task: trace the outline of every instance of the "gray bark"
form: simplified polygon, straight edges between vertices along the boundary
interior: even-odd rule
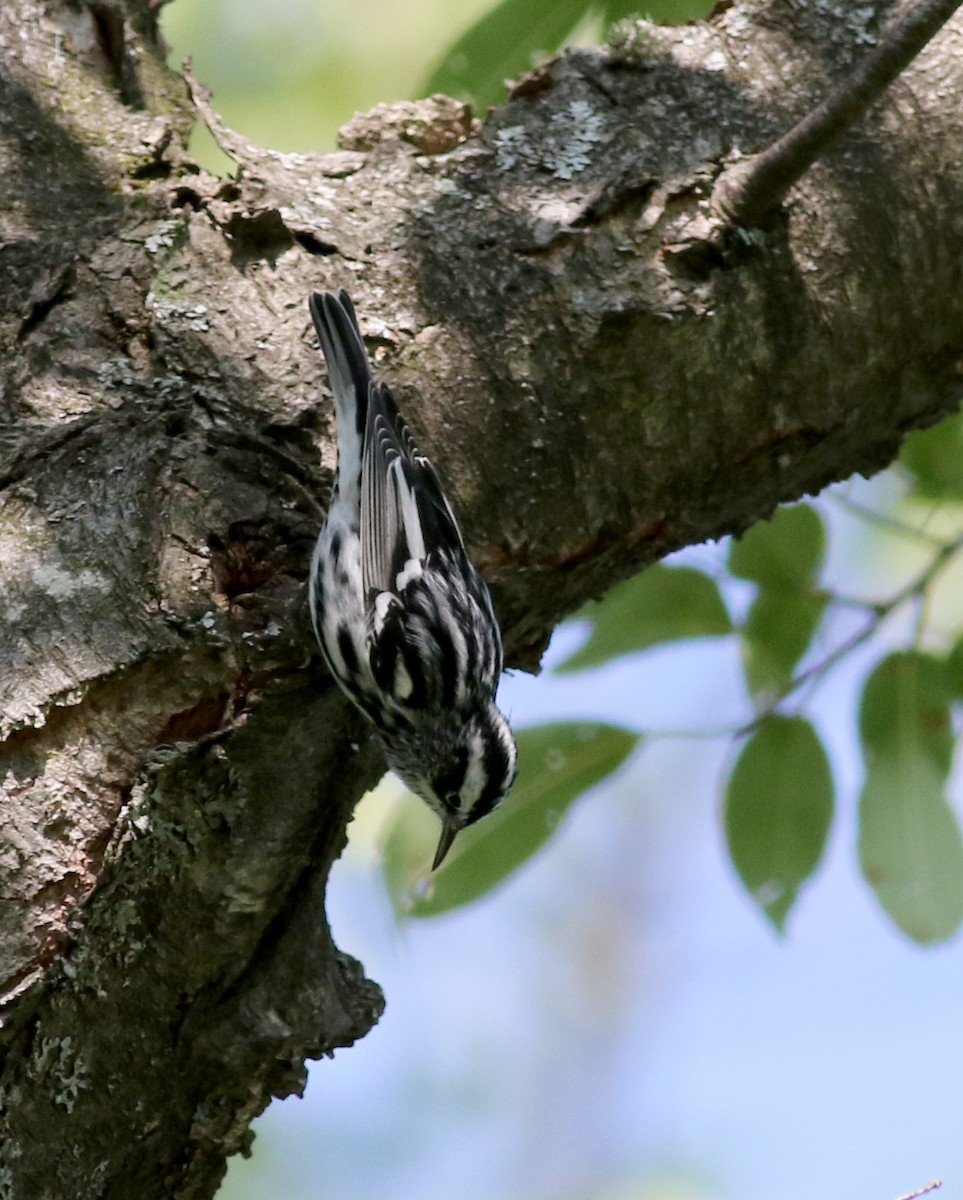
[[[203,98],[167,68],[148,0],[8,0],[0,10],[0,808],[0,1200],[52,1197],[209,1197],[267,1100],[303,1086],[304,1062],[361,1037],[381,1012],[381,993],[332,942],[324,915],[325,883],[355,802],[384,769],[376,745],[322,670],[304,625],[303,582],[333,463],[331,411],[304,300],[310,288],[349,287],[373,354],[453,495],[476,561],[492,585],[512,665],[533,669],[555,623],[590,597],[677,547],[744,529],[781,503],[890,462],[908,429],[933,422],[959,404],[963,383],[963,23],[956,17],[871,113],[793,192],[783,213],[764,231],[724,233],[709,199],[714,181],[736,156],[764,146],[816,103],[869,45],[889,7],[737,2],[708,23],[667,31],[644,25],[621,47],[568,54],[522,84],[479,130],[462,107],[439,99],[357,117],[337,154],[283,155],[255,148],[208,117],[239,166],[236,181],[214,180],[183,149]]]

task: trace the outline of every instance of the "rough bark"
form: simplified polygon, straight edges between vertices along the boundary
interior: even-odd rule
[[[761,233],[722,232],[708,196],[733,156],[763,147],[812,106],[869,45],[890,5],[732,4],[709,23],[669,31],[642,25],[618,47],[566,55],[524,83],[479,129],[459,106],[439,100],[358,117],[334,155],[272,154],[218,128],[240,170],[226,182],[200,172],[184,150],[197,107],[182,79],[166,68],[149,0],[6,2],[0,10],[0,854],[0,1200],[52,1197],[208,1197],[267,1099],[302,1086],[304,1061],[356,1040],[379,1016],[381,993],[330,940],[323,891],[354,803],[384,768],[375,745],[319,666],[303,621],[303,583],[333,460],[330,408],[304,302],[309,288],[349,286],[372,351],[453,494],[476,559],[493,586],[512,664],[533,668],[554,624],[590,596],[680,546],[744,529],[783,502],[891,461],[907,429],[933,422],[958,404],[963,386],[963,22],[955,18],[883,101],[794,191],[784,212]]]

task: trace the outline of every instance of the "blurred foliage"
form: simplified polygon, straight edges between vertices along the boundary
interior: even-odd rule
[[[949,772],[953,753],[953,736],[950,712],[950,680],[946,660],[916,649],[887,655],[873,671],[865,683],[859,710],[859,732],[864,754],[868,763],[887,758],[896,750],[902,755],[928,758],[943,777]]]
[[[641,650],[656,644],[686,638],[720,636],[732,631],[732,623],[716,583],[702,572],[692,567],[672,567],[656,564],[643,573],[611,590],[603,603],[591,602],[577,615],[592,622],[592,633],[585,645],[554,669],[561,674],[598,666],[619,655]]]
[[[660,23],[681,23],[706,16],[713,5],[702,0],[649,0],[644,4],[631,0],[501,0],[451,46],[429,76],[423,87],[424,93],[442,92],[470,101],[479,109],[504,101],[506,81],[517,80],[569,41],[602,41],[616,21],[639,15]]]
[[[790,589],[761,589],[752,605],[742,629],[742,642],[744,670],[748,687],[753,696],[766,705],[790,683],[794,669],[809,647],[821,623],[827,600],[824,594],[813,591],[796,592]]]
[[[802,504],[779,509],[771,521],[758,524],[731,545],[728,565],[732,576],[754,583],[758,590],[742,629],[741,645],[746,682],[752,695],[766,705],[789,684],[794,669],[807,650],[821,622],[827,598],[819,589],[819,577],[825,560],[826,536],[822,519],[812,507]]]
[[[335,148],[337,131],[357,111],[367,110],[377,104],[423,95],[422,83],[441,50],[484,13],[490,0],[410,0],[392,5],[379,0],[358,0],[349,10],[331,0],[278,0],[268,5],[250,0],[175,0],[161,10],[162,30],[170,48],[169,61],[176,68],[189,55],[199,80],[213,92],[214,104],[229,125],[259,144],[283,151],[328,151]],[[191,148],[206,168],[221,171],[225,160],[211,151],[211,142],[200,130]]]
[[[810,723],[802,718],[771,715],[759,723],[746,742],[730,775],[724,804],[725,826],[731,858],[747,889],[778,930],[782,930],[801,884],[813,873],[822,855],[833,811],[833,783],[828,759],[819,738]]]
[[[524,74],[567,43],[594,44],[601,40],[613,23],[636,14],[670,24],[704,17],[712,5],[704,0],[652,0],[644,5],[618,0],[504,0],[492,7],[488,0],[461,0],[456,6],[441,0],[406,0],[403,5],[386,5],[380,0],[362,0],[348,13],[339,5],[321,0],[279,0],[268,6],[248,0],[176,0],[162,9],[162,27],[175,68],[190,55],[199,79],[212,90],[216,106],[229,125],[257,143],[284,151],[323,151],[335,148],[338,129],[357,111],[364,111],[379,103],[445,92],[470,101],[480,110],[506,100],[505,81]],[[232,169],[204,131],[199,129],[191,148],[203,166],[222,174]]]
[[[428,78],[423,89],[426,94],[441,92],[472,101],[479,109],[497,103],[505,97],[505,81],[526,73],[539,58],[546,57],[566,40],[592,7],[583,0],[502,0],[456,42]]]
[[[945,797],[945,781],[931,759],[917,753],[897,752],[875,760],[868,769],[859,802],[859,855],[863,873],[889,917],[909,936],[922,944],[946,940],[956,932],[963,917],[963,849],[958,822]]]
[[[906,445],[900,460],[913,478],[915,495],[921,499],[963,501],[963,477],[959,469],[963,456],[963,414],[958,414],[929,429],[916,434]]]
[[[912,650],[886,656],[869,676],[863,691],[859,714],[859,728],[867,769],[860,800],[860,859],[863,872],[887,913],[909,936],[922,943],[942,940],[953,934],[963,919],[963,840],[944,791],[953,756],[950,672],[945,658]]]
[[[793,591],[811,588],[816,584],[825,559],[826,537],[822,520],[813,508],[804,503],[779,509],[770,521],[757,524],[731,544],[728,561],[732,576],[756,583],[762,589]]]
[[[639,734],[594,722],[543,725],[518,732],[519,774],[510,799],[485,820],[460,832],[446,861],[424,887],[424,864],[431,857],[438,834],[437,821],[426,821],[423,804],[401,807],[384,841],[383,854],[386,880],[396,913],[417,916],[434,916],[485,894],[524,863],[552,836],[572,803],[619,767],[637,744]]]

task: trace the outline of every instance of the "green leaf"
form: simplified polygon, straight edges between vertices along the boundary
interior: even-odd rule
[[[687,567],[668,567],[658,564],[611,590],[603,601],[590,604],[577,615],[592,619],[593,631],[587,644],[554,670],[560,674],[597,666],[621,655],[638,651],[659,643],[686,638],[720,636],[731,632],[732,624],[715,582],[700,571]]]
[[[955,933],[963,919],[963,842],[957,822],[943,794],[943,773],[928,754],[898,751],[880,755],[871,762],[860,799],[859,855],[862,871],[883,907],[900,929],[917,942],[928,943],[945,940]]]
[[[574,801],[620,766],[639,740],[639,735],[621,728],[595,723],[560,723],[523,730],[518,735],[520,772],[511,794],[494,814],[459,834],[443,867],[425,879],[438,837],[438,822],[419,804],[424,813],[409,814],[415,806],[407,805],[387,835],[384,850],[386,879],[396,911],[418,916],[436,915],[466,903],[490,891],[530,858],[550,837]]]
[[[927,653],[911,650],[890,654],[873,671],[864,686],[859,713],[859,729],[865,758],[870,765],[878,756],[891,760],[895,757],[912,758],[919,755],[928,757],[943,777],[950,768],[953,751],[953,738],[950,709],[951,692],[949,672],[945,661]]]
[[[954,699],[963,699],[963,635],[955,642],[946,659],[948,685]]]
[[[914,649],[889,655],[875,668],[864,686],[859,713],[860,734],[868,770],[860,801],[860,858],[864,876],[874,889],[884,909],[905,933],[923,943],[946,939],[954,933],[963,919],[963,845],[957,823],[942,790],[954,752],[951,720],[952,674],[946,661]]]
[[[807,504],[778,508],[771,521],[759,523],[751,528],[738,540],[732,542],[728,561],[731,574],[765,587],[789,590],[812,590],[817,583],[825,555],[825,529],[819,514]]]
[[[963,413],[958,413],[935,426],[912,434],[905,443],[900,456],[900,462],[914,477],[914,494],[918,499],[937,500],[963,500]]]
[[[780,932],[802,884],[813,873],[822,855],[833,811],[833,783],[827,756],[812,726],[800,717],[771,716],[762,721],[743,748],[728,781],[724,805],[725,828],[732,862],[751,896]]]
[[[465,33],[444,56],[424,86],[424,95],[440,92],[469,99],[480,108],[503,101],[505,97],[504,80],[515,78],[530,70],[539,56],[547,56],[556,51],[592,6],[590,0],[502,0]]]
[[[712,9],[714,0],[707,3],[703,0],[603,0],[602,9],[604,22],[608,25],[629,17],[640,16],[659,24],[679,24],[704,18]]]
[[[742,630],[744,671],[750,691],[755,697],[779,697],[792,679],[794,669],[808,648],[825,612],[827,599],[824,593],[763,588],[753,602]]]
[[[825,555],[825,530],[819,514],[807,504],[778,509],[772,521],[756,525],[730,547],[729,568],[733,575],[754,582],[760,589],[742,628],[743,662],[748,687],[754,698],[761,699],[780,696],[792,679],[793,671],[808,648],[821,621],[826,605],[826,596],[816,589]]]

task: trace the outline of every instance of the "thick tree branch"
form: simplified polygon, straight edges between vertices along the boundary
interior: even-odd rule
[[[850,67],[867,6],[735,4],[711,24],[645,32],[634,45],[564,55],[479,128],[464,107],[442,98],[356,117],[333,155],[278,155],[218,128],[239,167],[236,179],[210,178],[184,150],[196,110],[181,79],[165,68],[149,0],[100,5],[14,0],[0,7],[0,870],[0,1196],[201,1197],[214,1193],[227,1154],[246,1145],[248,1121],[275,1094],[301,1085],[303,1061],[363,1035],[381,1009],[379,992],[333,944],[324,917],[324,889],[354,803],[384,766],[364,727],[326,680],[303,624],[303,582],[333,459],[328,396],[304,301],[311,288],[350,287],[370,350],[455,497],[474,556],[492,583],[512,664],[534,666],[554,624],[586,599],[677,547],[745,528],[783,502],[891,460],[907,430],[940,419],[963,392],[963,132],[957,114],[963,75],[960,21],[951,22],[890,93],[808,178],[808,191],[765,235],[727,243],[709,197],[735,145],[763,145]]]
[[[729,168],[718,180],[712,198],[721,213],[733,224],[748,228],[758,225],[780,205],[788,191],[823,154],[874,104],[958,9],[962,0],[915,0],[884,34],[878,46],[859,63],[848,80],[767,149]]]

